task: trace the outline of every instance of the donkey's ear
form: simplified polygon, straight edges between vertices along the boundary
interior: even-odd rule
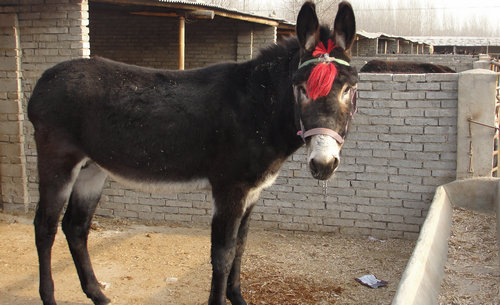
[[[356,34],[356,29],[355,18],[353,10],[351,5],[348,2],[344,1],[339,4],[337,15],[334,22],[334,31],[335,43],[346,51],[351,48],[355,38]]]
[[[302,49],[307,51],[312,52],[315,48],[319,39],[319,23],[318,18],[316,14],[315,7],[315,3],[309,1],[304,3],[298,15],[297,20],[296,31],[299,42]]]

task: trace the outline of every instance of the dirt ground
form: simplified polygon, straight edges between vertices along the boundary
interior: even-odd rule
[[[389,304],[397,288],[399,280],[414,246],[414,241],[400,240],[377,240],[349,238],[328,234],[295,234],[281,231],[273,232],[254,228],[250,233],[242,271],[242,289],[248,304]],[[89,247],[96,275],[106,285],[105,294],[117,305],[207,304],[211,274],[209,232],[209,228],[153,226],[121,220],[97,218],[97,224],[90,234]],[[38,293],[38,267],[31,217],[0,214],[0,304],[19,305],[40,304]],[[59,305],[72,305],[91,304],[80,288],[76,272],[63,235],[60,229],[53,250],[53,269],[56,291],[56,299]],[[360,285],[354,278],[368,274],[373,274],[389,283],[387,287],[373,289]]]
[[[455,208],[453,212],[453,223],[451,235],[449,242],[448,258],[445,267],[445,274],[441,286],[440,304],[451,304],[455,305],[470,304],[500,304],[499,288],[500,278],[500,271],[496,233],[496,214],[486,214]]]
[[[328,234],[297,234],[280,231],[266,231],[254,228],[249,235],[249,241],[244,258],[242,276],[242,290],[247,302],[252,305],[269,304],[390,304],[415,242],[404,240],[381,240],[362,238],[348,238],[344,236]],[[106,295],[112,299],[114,305],[125,305],[206,304],[209,292],[211,267],[209,257],[209,228],[158,226],[124,220],[97,218],[89,239],[89,247],[97,277],[104,284]],[[441,289],[439,304],[500,304],[498,293],[499,268],[495,234],[495,216],[456,210],[454,214],[454,225],[450,242],[449,256]],[[0,304],[19,305],[40,304],[38,293],[38,265],[34,243],[32,218],[0,213]],[[82,291],[63,234],[59,232],[53,249],[53,270],[56,288],[56,299],[59,305],[76,305],[91,304]],[[355,278],[367,274],[373,274],[389,283],[387,287],[371,289],[356,283]]]

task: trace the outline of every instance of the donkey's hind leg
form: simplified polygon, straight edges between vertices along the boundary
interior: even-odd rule
[[[101,305],[108,304],[110,301],[102,292],[93,270],[88,252],[87,241],[92,218],[101,195],[102,189],[107,176],[95,163],[91,161],[83,166],[74,185],[70,198],[68,206],[63,219],[62,228],[65,234],[80,280],[82,288],[86,295],[97,305]]]
[[[36,245],[39,259],[39,274],[40,278],[39,289],[40,296],[44,305],[55,305],[54,292],[54,284],[51,271],[51,251],[58,225],[59,219],[62,209],[70,194],[73,184],[80,169],[80,163],[84,157],[77,152],[66,150],[63,151],[54,149],[48,144],[44,144],[37,142],[38,150],[38,163],[40,199],[37,207],[34,221]]]

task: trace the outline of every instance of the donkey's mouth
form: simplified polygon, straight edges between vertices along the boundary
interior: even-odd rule
[[[335,157],[332,161],[326,164],[322,163],[319,162],[314,159],[311,159],[309,163],[309,167],[313,178],[320,180],[328,180],[333,174],[337,168],[339,164],[339,159]]]

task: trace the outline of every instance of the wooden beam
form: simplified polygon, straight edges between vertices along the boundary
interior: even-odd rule
[[[179,70],[184,70],[185,66],[185,17],[181,16],[179,18]]]
[[[240,14],[230,13],[228,12],[216,11],[215,14],[216,15],[223,17],[239,20],[267,25],[277,27],[278,27],[280,22],[267,19],[256,17],[251,16],[247,16]]]
[[[142,12],[130,12],[130,14],[135,15],[148,16],[165,17],[177,17],[180,15],[176,13],[172,13],[154,12],[150,12],[144,11]]]
[[[189,19],[206,19],[210,20],[214,18],[214,11],[206,10],[196,10],[194,11],[188,11],[183,13],[169,12],[158,12],[144,11],[130,12],[130,14],[135,15],[147,16],[164,17],[179,17],[184,16]]]

